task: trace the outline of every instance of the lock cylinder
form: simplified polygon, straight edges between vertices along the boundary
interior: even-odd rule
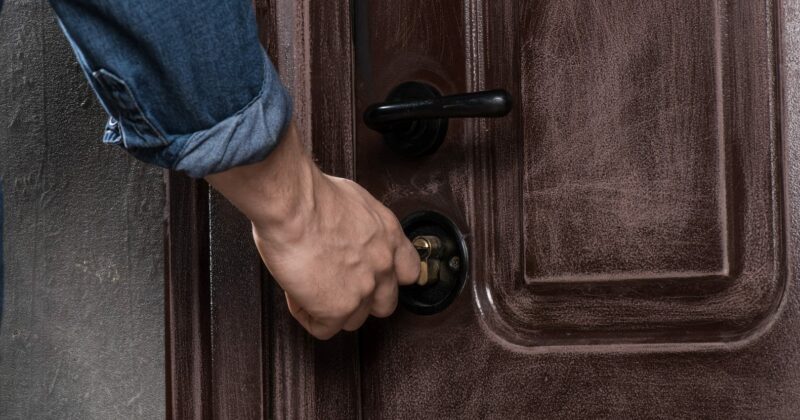
[[[420,259],[420,274],[417,281],[417,285],[423,286],[434,283],[439,280],[440,266],[440,257],[442,253],[442,246],[441,239],[435,236],[427,235],[413,238],[412,243],[418,251]]]
[[[462,236],[455,224],[442,214],[430,211],[415,213],[403,220],[402,224],[405,232],[418,252],[420,260],[420,272],[417,282],[413,285],[400,288],[400,303],[414,313],[426,315],[437,313],[447,307],[461,291],[466,279],[467,250]]]

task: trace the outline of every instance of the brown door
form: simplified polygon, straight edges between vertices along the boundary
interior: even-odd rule
[[[246,243],[227,246],[231,227],[243,227],[234,212],[212,195],[210,237],[211,289],[201,287],[208,279],[195,275],[194,307],[173,306],[172,338],[191,337],[196,345],[185,350],[195,361],[172,378],[172,413],[178,416],[198,410],[221,416],[420,418],[793,418],[800,416],[800,306],[796,289],[798,193],[798,145],[785,135],[781,29],[788,11],[776,1],[356,0],[348,2],[275,2],[259,6],[277,63],[299,103],[298,116],[324,169],[354,178],[402,217],[429,210],[445,216],[461,234],[469,254],[457,272],[466,274],[463,288],[456,285],[453,299],[423,315],[403,306],[388,320],[370,320],[362,330],[321,344],[307,337],[289,318],[273,286],[260,290],[256,256]],[[396,86],[409,81],[425,83],[444,95],[503,88],[514,97],[514,108],[507,117],[450,119],[441,146],[432,153],[412,158],[388,147],[383,135],[362,123],[362,113],[371,104],[382,102]],[[173,347],[172,360],[185,363],[185,355]]]

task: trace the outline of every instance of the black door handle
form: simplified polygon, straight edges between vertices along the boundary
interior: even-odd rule
[[[433,153],[441,144],[445,137],[449,118],[482,117],[501,117],[507,115],[512,108],[512,96],[506,91],[500,89],[471,93],[443,96],[432,86],[417,82],[406,82],[392,90],[385,102],[371,105],[365,110],[363,118],[367,127],[382,133],[385,141],[390,148],[406,156],[419,156]]]

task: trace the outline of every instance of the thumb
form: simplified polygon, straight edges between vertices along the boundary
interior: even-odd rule
[[[400,285],[410,285],[415,283],[419,277],[420,269],[420,261],[418,253],[409,240],[403,240],[395,253],[395,270],[396,276]]]

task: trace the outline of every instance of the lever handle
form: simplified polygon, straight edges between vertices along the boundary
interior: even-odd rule
[[[436,97],[424,99],[412,99],[400,102],[389,102],[374,104],[368,107],[364,115],[364,120],[367,126],[377,131],[393,130],[395,123],[403,121],[426,119],[478,117],[501,117],[506,115],[510,112],[512,105],[511,95],[506,90],[498,89],[479,92]]]
[[[511,95],[507,91],[500,89],[443,96],[434,88],[427,84],[416,82],[406,82],[392,90],[385,102],[371,105],[365,110],[363,117],[366,126],[383,134],[384,139],[388,146],[397,152],[407,156],[419,156],[432,153],[440,146],[446,134],[449,118],[482,117],[503,117],[511,111],[513,102]]]

